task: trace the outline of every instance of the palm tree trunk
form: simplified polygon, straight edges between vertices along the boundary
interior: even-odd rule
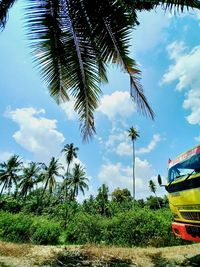
[[[65,190],[65,201],[67,201],[68,188],[67,187],[67,183],[66,181]],[[66,179],[70,178],[69,177],[69,168],[70,164],[68,164],[66,174],[67,174],[67,178]]]
[[[49,179],[48,177],[44,187],[40,201],[42,201],[44,194],[46,190],[48,183]]]
[[[77,188],[76,190],[76,184],[74,187],[72,199],[75,200],[76,192]]]
[[[4,189],[6,185],[6,180],[3,185],[1,190],[0,197],[2,196]]]
[[[132,163],[133,167],[133,170],[132,168],[133,174],[133,189],[132,187],[133,191],[132,193],[133,195],[133,203],[134,205],[135,197],[135,154],[134,143],[134,139],[133,141],[133,165]]]
[[[160,209],[161,209],[161,206],[157,196],[155,192],[154,193],[156,197],[157,202]]]

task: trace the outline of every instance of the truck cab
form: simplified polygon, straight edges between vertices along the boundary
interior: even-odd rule
[[[168,196],[170,208],[172,212],[174,217],[174,221],[172,224],[172,229],[175,235],[180,237],[184,239],[193,241],[200,242],[200,145],[199,145],[183,153],[173,160],[169,160],[168,165],[168,170],[167,183],[165,187]],[[159,182],[161,185],[161,180],[159,176]]]

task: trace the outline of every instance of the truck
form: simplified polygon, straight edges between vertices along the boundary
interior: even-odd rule
[[[160,175],[158,175],[158,182],[160,186],[164,186],[167,192],[169,203],[170,208],[173,215],[172,229],[174,234],[180,238],[197,242],[200,242],[200,145],[198,145],[183,153],[173,160],[169,159],[168,163],[168,167],[167,184],[165,185],[162,184],[162,179]]]

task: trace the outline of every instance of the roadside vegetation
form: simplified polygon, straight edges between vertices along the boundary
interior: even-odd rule
[[[0,183],[1,187],[0,198],[0,239],[4,241],[23,243],[41,244],[45,245],[50,244],[76,244],[81,245],[90,243],[94,244],[124,246],[128,247],[135,246],[170,246],[182,244],[186,244],[186,242],[177,238],[172,234],[171,227],[172,216],[168,207],[167,197],[161,198],[156,195],[156,187],[153,181],[149,181],[149,189],[156,196],[151,196],[144,199],[135,200],[128,189],[116,188],[112,193],[104,183],[98,188],[98,192],[96,196],[91,195],[81,203],[77,201],[79,194],[84,194],[89,188],[89,181],[87,177],[85,168],[79,164],[72,164],[73,160],[77,157],[78,148],[71,144],[67,144],[62,151],[66,159],[66,166],[63,166],[58,159],[52,157],[48,165],[41,163],[32,162],[24,164],[18,155],[14,155],[5,162],[0,164]]]

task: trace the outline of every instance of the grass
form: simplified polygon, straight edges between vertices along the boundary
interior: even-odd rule
[[[112,247],[91,245],[83,246],[42,246],[18,244],[0,242],[0,267],[19,267],[46,266],[53,267],[66,266],[71,267],[79,265],[80,266],[127,267],[131,266],[146,267],[150,266],[161,267],[168,266],[166,267],[183,266],[200,266],[200,244],[196,244],[192,245],[160,248],[128,248]]]

